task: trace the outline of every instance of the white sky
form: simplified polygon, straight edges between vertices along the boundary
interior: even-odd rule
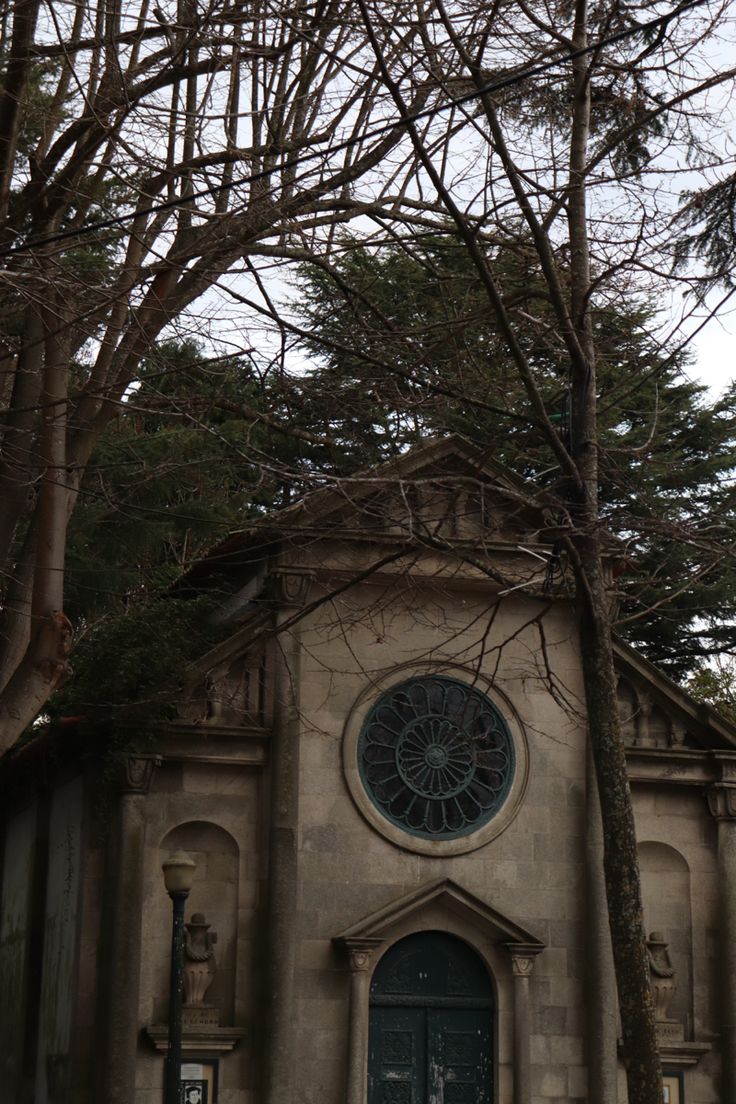
[[[712,319],[694,340],[693,348],[697,358],[691,369],[691,374],[706,383],[715,394],[720,394],[736,374],[736,311],[724,309],[717,318]]]

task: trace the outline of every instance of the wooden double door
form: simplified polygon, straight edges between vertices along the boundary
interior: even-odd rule
[[[444,932],[426,932],[408,937],[393,946],[380,962],[372,982],[369,1037],[368,1104],[493,1104],[493,1060],[494,1017],[492,984],[484,964],[470,947]]]

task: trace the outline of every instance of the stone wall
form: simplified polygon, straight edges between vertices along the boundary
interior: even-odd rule
[[[201,763],[170,763],[159,770],[147,799],[146,846],[141,966],[140,1027],[166,1022],[171,929],[171,905],[164,888],[160,862],[172,851],[181,848],[189,853],[198,865],[186,910],[187,921],[193,912],[204,912],[219,938],[215,947],[218,973],[206,1000],[220,1006],[222,1026],[254,1026],[260,997],[259,955],[263,952],[257,926],[261,883],[264,875],[261,849],[262,784],[259,772]],[[231,1054],[221,1059],[218,1104],[252,1104],[255,1075],[252,1032]],[[162,1097],[164,1060],[145,1039],[139,1049],[135,1104],[160,1104]]]
[[[548,945],[535,964],[531,985],[533,1016],[531,1045],[533,1101],[568,1103],[586,1100],[582,974],[584,849],[584,731],[579,712],[580,676],[569,612],[562,605],[549,609],[525,599],[496,610],[477,595],[408,588],[402,581],[397,590],[366,586],[314,618],[304,633],[299,699],[301,721],[299,959],[295,1070],[299,1070],[298,1099],[306,1104],[343,1104],[345,1088],[349,977],[329,941],[341,930],[413,888],[445,876],[532,931]],[[516,715],[528,744],[529,778],[518,812],[501,834],[477,850],[452,856],[415,854],[410,836],[402,848],[384,838],[362,817],[345,784],[342,759],[343,734],[354,704],[394,672],[396,681],[420,671],[449,669],[484,688],[491,683],[502,707]],[[509,963],[494,960],[492,967],[499,990],[499,1100],[509,1099],[512,1046],[508,992],[511,980]],[[457,931],[489,958],[492,953],[479,934],[450,917],[432,916],[426,923]],[[551,695],[542,644],[549,656],[556,693]]]
[[[51,802],[49,820],[49,845],[44,924],[39,1025],[34,1104],[52,1104],[56,1101],[72,1099],[72,1032],[76,1005],[78,954],[78,918],[82,871],[83,780],[79,776],[55,789]]]
[[[718,883],[716,826],[702,792],[667,784],[656,786],[634,785],[633,796],[638,838],[640,842],[642,888],[647,934],[653,929],[661,930],[669,942],[679,990],[671,1005],[671,1017],[684,1023],[686,1039],[713,1044],[696,1066],[685,1071],[687,1104],[722,1104],[718,1088],[720,1071],[719,1020]]]
[[[0,1061],[0,1104],[17,1104],[20,1092],[27,997],[26,987],[30,932],[37,806],[35,802],[8,822],[5,828],[2,874],[2,911],[0,915]]]

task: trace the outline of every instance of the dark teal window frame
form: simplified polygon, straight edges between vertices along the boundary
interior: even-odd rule
[[[516,766],[514,743],[508,726],[499,708],[475,686],[445,675],[426,675],[410,678],[386,690],[371,708],[363,724],[357,746],[359,777],[373,805],[388,821],[414,837],[432,840],[449,840],[471,835],[486,825],[503,805],[512,787]]]

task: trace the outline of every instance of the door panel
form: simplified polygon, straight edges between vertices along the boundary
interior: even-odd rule
[[[491,1104],[491,1047],[490,1014],[486,1011],[447,1009],[429,1009],[428,1014],[429,1104]]]
[[[379,1007],[371,1009],[370,1017],[369,1072],[369,1104],[426,1104],[426,1011],[420,1008],[401,1008]]]
[[[432,931],[412,934],[394,944],[380,960],[371,983],[368,1078],[368,1104],[493,1104],[493,1072],[492,1068],[494,1007],[492,981],[483,963],[469,946],[448,933]]]
[[[491,1017],[489,1011],[473,1010],[373,1007],[370,1017],[369,1079],[368,1104],[492,1104],[491,1035]]]

